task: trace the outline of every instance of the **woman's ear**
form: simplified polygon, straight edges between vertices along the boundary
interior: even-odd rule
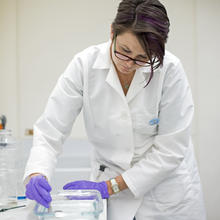
[[[110,37],[112,41],[114,37],[114,35],[112,25],[111,23],[111,28]]]

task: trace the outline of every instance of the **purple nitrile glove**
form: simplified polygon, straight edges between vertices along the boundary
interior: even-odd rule
[[[79,180],[81,181],[76,181],[68,183],[62,188],[65,190],[78,190],[84,189],[93,190],[98,190],[100,192],[103,199],[109,198],[108,188],[106,183],[105,181],[99,182],[95,182],[84,180]]]
[[[52,200],[50,193],[51,189],[52,191],[51,187],[44,176],[40,175],[39,175],[31,177],[29,182],[26,186],[26,197],[32,200],[34,200],[36,201],[47,208],[49,208],[49,204]]]

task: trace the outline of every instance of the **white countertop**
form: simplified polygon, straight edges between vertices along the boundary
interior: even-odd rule
[[[35,214],[34,216],[33,209],[35,205],[35,202],[29,200],[27,201],[19,201],[17,205],[26,205],[26,207],[19,208],[10,210],[4,212],[0,212],[0,219],[3,220],[39,220],[39,219]],[[102,213],[100,214],[99,219],[100,220],[107,220],[107,200],[105,199],[103,199],[103,205],[104,209]]]

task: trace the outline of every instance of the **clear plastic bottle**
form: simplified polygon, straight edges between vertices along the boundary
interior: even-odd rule
[[[4,130],[0,130],[0,206],[4,206],[17,201],[17,195],[16,191],[17,185],[17,181],[16,156],[16,146],[17,148],[16,140],[12,135],[12,131],[3,129]]]

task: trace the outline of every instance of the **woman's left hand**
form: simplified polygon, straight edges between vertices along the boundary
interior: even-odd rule
[[[79,190],[83,189],[98,190],[100,192],[103,199],[109,198],[109,196],[107,184],[105,181],[99,182],[95,182],[84,180],[78,180],[80,181],[76,181],[68,183],[65,185],[63,187],[64,190]]]

